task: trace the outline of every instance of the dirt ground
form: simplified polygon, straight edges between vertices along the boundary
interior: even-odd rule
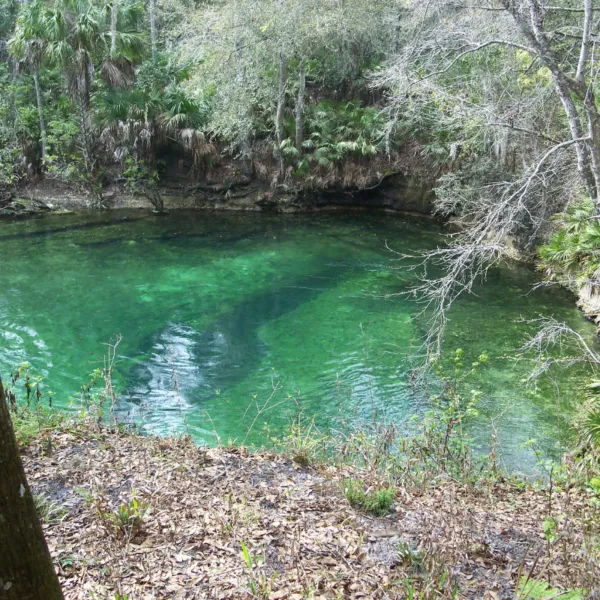
[[[204,449],[186,440],[159,439],[81,427],[52,435],[52,443],[34,443],[25,450],[23,458],[33,493],[39,498],[48,545],[57,566],[66,599],[235,599],[436,598],[513,599],[518,577],[546,579],[555,586],[569,585],[573,578],[568,565],[547,542],[543,524],[549,510],[560,511],[561,495],[503,482],[481,489],[461,486],[449,479],[419,490],[398,486],[392,515],[373,518],[350,507],[341,489],[347,477],[369,478],[369,474],[326,465],[302,467],[276,454],[253,454],[244,449]],[[571,526],[574,518],[562,516],[560,528]]]

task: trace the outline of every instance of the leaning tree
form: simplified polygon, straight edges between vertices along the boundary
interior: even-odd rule
[[[0,598],[8,600],[62,600],[63,596],[44,537],[31,492],[26,479],[1,380],[0,381]]]
[[[600,0],[408,0],[399,26],[400,50],[379,73],[374,84],[388,91],[390,130],[411,115],[422,120],[428,111],[434,113],[433,125],[425,132],[431,137],[453,141],[447,154],[449,172],[438,184],[436,206],[439,215],[458,217],[463,229],[451,237],[449,244],[423,255],[426,269],[415,292],[430,311],[427,351],[439,354],[447,311],[460,294],[472,291],[473,283],[504,255],[508,238],[522,240],[532,251],[553,214],[563,209],[568,200],[587,193],[595,206],[595,218],[600,218],[600,106],[597,99],[600,81],[597,53]],[[470,164],[468,171],[459,167],[461,162]]]

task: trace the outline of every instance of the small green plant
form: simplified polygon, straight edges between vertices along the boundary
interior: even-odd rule
[[[373,514],[377,516],[384,516],[390,513],[395,499],[396,492],[395,488],[391,486],[387,487],[382,486],[370,487],[366,485],[364,481],[356,479],[348,478],[343,482],[343,491],[346,498],[351,506],[365,512]]]
[[[71,406],[77,408],[81,419],[93,419],[100,423],[105,417],[105,407],[108,407],[113,425],[118,426],[115,411],[116,394],[113,388],[112,379],[118,347],[121,341],[120,334],[114,342],[106,343],[107,350],[102,369],[97,368],[90,374],[88,383],[81,386],[79,394],[71,398]]]
[[[139,500],[134,490],[132,497],[128,502],[123,504],[114,512],[110,515],[117,528],[125,535],[134,535],[142,530],[143,526],[143,518],[148,508],[148,504]]]
[[[60,522],[69,512],[61,506],[52,502],[42,494],[34,494],[33,498],[37,513],[41,521],[47,524]]]
[[[586,597],[584,591],[580,589],[560,590],[551,588],[546,582],[530,578],[523,578],[518,582],[516,600],[551,600],[557,598],[564,600],[582,600]]]
[[[21,362],[11,375],[9,385],[5,388],[6,399],[11,411],[11,416],[17,440],[20,446],[24,447],[35,440],[41,440],[44,452],[51,453],[52,447],[51,433],[65,423],[66,419],[65,415],[52,409],[52,404],[54,392],[45,389],[43,377],[34,375],[31,371],[31,365],[27,362]],[[48,407],[41,400],[47,396]]]
[[[277,577],[276,572],[269,578],[259,569],[260,565],[258,560],[253,558],[244,541],[240,542],[244,562],[248,571],[249,583],[249,588],[253,596],[261,600],[268,600],[271,594],[273,585]]]
[[[128,501],[123,503],[115,510],[108,510],[107,503],[102,493],[97,493],[81,492],[87,502],[95,506],[97,514],[108,532],[117,537],[130,538],[135,537],[143,531],[143,524],[144,517],[149,507],[148,503],[141,501],[137,496],[135,490],[132,490],[132,497]]]
[[[420,570],[422,566],[424,557],[421,551],[414,549],[412,545],[401,540],[398,544],[398,557],[401,563],[405,566],[409,566],[415,569]]]
[[[558,537],[559,519],[555,517],[549,517],[544,520],[543,525],[544,534],[547,542],[550,546]]]
[[[417,570],[419,574],[413,577],[408,578],[403,581],[405,596],[402,597],[408,600],[429,600],[433,598],[446,598],[453,599],[458,598],[459,589],[457,584],[450,575],[449,571],[444,567],[441,572],[429,573],[419,564]]]
[[[413,462],[410,468],[416,473],[432,478],[441,472],[448,474],[457,480],[468,481],[484,472],[485,462],[481,459],[475,460],[471,450],[472,442],[465,428],[469,420],[478,415],[477,407],[481,392],[475,388],[465,392],[467,379],[488,362],[488,355],[483,353],[467,367],[464,364],[464,351],[459,348],[454,353],[450,361],[442,361],[436,358],[431,359],[431,366],[440,383],[440,392],[432,396],[430,400],[432,409],[422,417],[414,417],[413,421],[420,431],[417,435],[410,437],[404,445],[404,452]]]
[[[289,427],[288,431],[279,444],[284,453],[289,454],[294,462],[302,466],[307,466],[315,462],[319,454],[319,451],[326,441],[326,437],[321,434],[316,430],[314,416],[306,426],[299,420]]]
[[[62,413],[53,411],[41,406],[29,409],[25,407],[19,406],[14,409],[11,416],[17,441],[22,448],[36,440],[40,440],[45,441],[45,448],[51,448],[50,436],[51,432],[64,425],[66,421],[66,416]]]

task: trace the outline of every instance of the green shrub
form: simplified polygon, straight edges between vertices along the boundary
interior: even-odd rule
[[[305,122],[309,136],[304,140],[301,153],[295,146],[292,137],[285,140],[282,147],[284,155],[297,161],[296,175],[306,174],[313,167],[331,170],[348,156],[371,157],[383,150],[384,146],[382,141],[385,120],[378,109],[371,107],[364,107],[358,102],[337,103],[329,101],[324,101],[306,107]],[[291,121],[286,125],[290,132],[295,131],[295,124]]]
[[[587,441],[596,447],[600,449],[600,381],[593,381],[587,386],[586,401],[582,406],[575,420],[576,426]]]
[[[66,414],[52,410],[52,403],[54,392],[45,388],[43,377],[33,375],[29,363],[23,361],[10,376],[10,382],[5,386],[6,400],[10,409],[13,426],[17,440],[20,446],[25,446],[37,439],[47,442],[49,453],[51,450],[51,442],[49,433],[65,424]],[[47,407],[43,403],[47,402]]]
[[[560,280],[566,276],[578,278],[582,283],[591,278],[596,280],[600,279],[600,223],[597,219],[593,219],[594,209],[591,201],[587,199],[569,206],[565,212],[558,215],[554,219],[557,229],[548,242],[539,248],[540,266],[550,280]]]
[[[395,487],[378,487],[372,488],[367,486],[364,481],[349,478],[344,481],[343,488],[344,494],[350,505],[355,508],[378,516],[384,516],[390,513],[395,499],[396,491]]]
[[[30,408],[19,406],[13,408],[11,415],[13,426],[18,444],[23,448],[35,440],[43,440],[47,438],[50,433],[65,424],[67,416],[63,413],[40,406]]]

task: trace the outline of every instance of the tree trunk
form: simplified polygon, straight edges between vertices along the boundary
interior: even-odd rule
[[[600,115],[596,102],[593,83],[588,86],[586,82],[586,70],[593,71],[593,64],[589,64],[592,45],[591,37],[593,26],[593,11],[592,0],[584,0],[584,19],[582,41],[577,71],[575,79],[577,85],[580,90],[580,96],[583,100],[583,104],[588,118],[588,130],[590,139],[588,148],[591,161],[591,170],[595,185],[596,196],[592,198],[596,207],[596,214],[600,216]]]
[[[111,40],[110,53],[111,58],[115,57],[117,50],[117,26],[118,4],[118,0],[112,0],[111,6],[110,19],[110,36]]]
[[[591,46],[591,37],[593,13],[592,6],[592,0],[584,0],[584,15],[585,13],[581,48],[575,80],[576,79],[577,83],[584,86],[585,80],[585,71],[586,69]]]
[[[239,118],[241,126],[240,129],[240,138],[244,176],[251,177],[254,172],[252,150],[250,136],[250,122],[249,105],[245,104],[240,112]],[[243,56],[243,47],[241,39],[236,39],[236,54],[238,62],[237,75],[237,83],[242,89],[245,85],[246,75],[244,65],[242,60]]]
[[[584,104],[588,119],[588,128],[590,139],[588,148],[591,161],[590,168],[594,183],[594,188],[591,196],[596,208],[596,216],[600,215],[600,115],[597,109],[595,98],[591,88],[587,91]]]
[[[282,52],[280,55],[279,82],[279,89],[276,119],[276,131],[277,135],[279,167],[278,176],[278,181],[281,182],[285,177],[285,159],[282,146],[284,141],[283,134],[283,123],[285,104],[285,90],[287,79],[287,62]]]
[[[156,0],[149,0],[150,26],[151,49],[152,53],[152,60],[156,62],[157,54],[157,40],[156,17]]]
[[[529,10],[529,20],[508,0],[502,0],[502,5],[513,17],[519,28],[535,50],[539,59],[551,72],[556,90],[563,105],[567,118],[572,139],[579,140],[589,136],[589,141],[579,141],[575,144],[579,174],[594,204],[596,215],[600,215],[600,120],[595,118],[598,114],[593,97],[593,93],[589,92],[585,83],[585,71],[589,55],[589,40],[591,29],[591,19],[592,13],[590,0],[585,0],[584,12],[585,16],[582,43],[575,79],[570,78],[563,69],[561,63],[551,48],[549,39],[544,27],[543,9],[538,0],[528,0]],[[573,98],[573,94],[579,97],[584,105],[588,119],[589,130],[584,134],[580,116]]]
[[[555,75],[554,79],[555,87],[563,105],[568,121],[572,139],[579,139],[584,137],[581,121],[569,89]],[[579,142],[575,144],[578,162],[578,171],[585,185],[587,191],[597,207],[598,201],[598,191],[590,165],[590,154],[589,149],[585,142]]]
[[[144,190],[144,194],[152,204],[154,208],[154,212],[161,214],[165,213],[164,207],[164,203],[160,192],[156,186],[145,186]]]
[[[43,101],[39,79],[39,71],[36,67],[33,71],[33,75],[39,119],[41,146],[41,152],[42,162],[45,162],[47,153],[47,135],[43,107]]]
[[[91,87],[92,83],[90,73],[90,68],[86,66],[83,73],[80,75],[81,79],[80,83],[79,92],[80,123],[82,143],[82,152],[84,160],[86,172],[86,185],[91,194],[95,199],[95,208],[103,208],[102,195],[102,187],[98,185],[97,170],[98,164],[96,139],[92,121],[91,106]]]
[[[303,137],[303,127],[304,105],[304,100],[306,85],[306,77],[303,63],[301,61],[300,67],[298,96],[296,106],[296,138],[295,142],[297,151],[302,153]]]
[[[83,143],[82,150],[87,173],[91,176],[94,171],[95,161],[93,147],[93,142],[92,123],[90,109],[90,98],[89,87],[90,89],[89,75],[87,71],[83,75],[83,88],[79,90],[80,118],[80,123],[82,139]]]
[[[35,506],[25,475],[5,398],[4,391],[0,379],[0,467],[1,471],[0,484],[0,598],[8,600],[62,600],[63,596],[44,537]]]

